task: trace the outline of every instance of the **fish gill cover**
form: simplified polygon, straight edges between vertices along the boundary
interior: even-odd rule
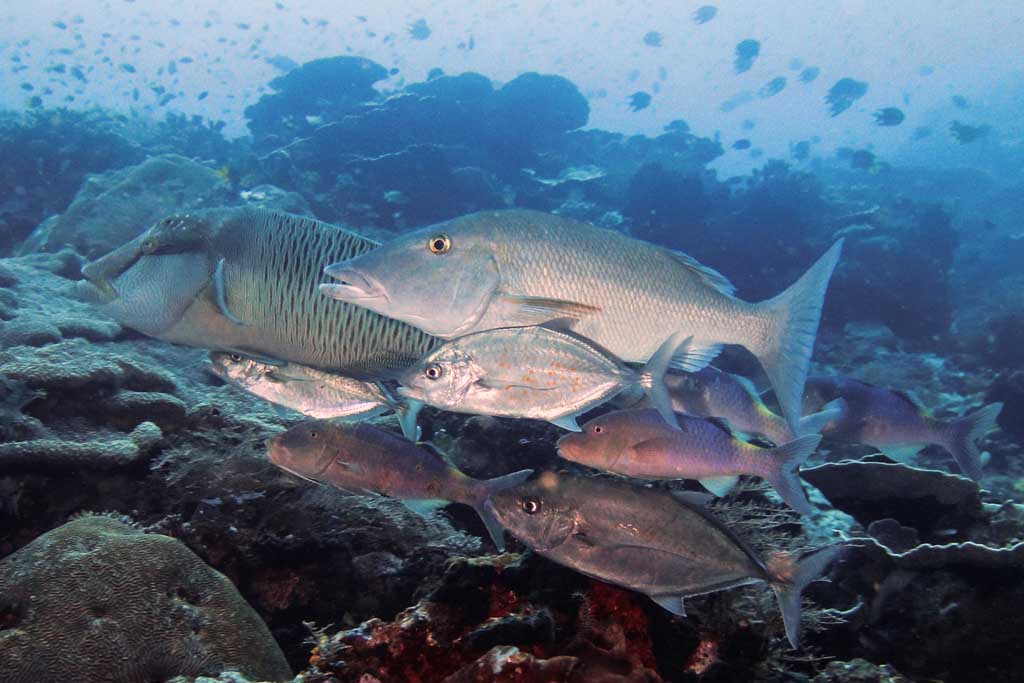
[[[528,3],[483,9],[455,2],[335,4],[293,0],[184,9],[164,3],[71,0],[56,8],[10,7],[0,27],[0,263],[0,680],[269,680],[342,681],[1015,680],[1019,676],[1024,525],[1024,371],[1022,91],[1014,65],[1021,8],[963,3],[762,7],[668,2],[619,7]]]

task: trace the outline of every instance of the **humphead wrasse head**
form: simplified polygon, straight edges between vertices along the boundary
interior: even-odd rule
[[[103,311],[123,324],[147,335],[157,337],[178,322],[200,292],[209,284],[215,268],[215,260],[209,252],[208,241],[212,228],[212,221],[200,214],[171,216],[160,221],[133,240],[83,267],[82,272],[85,281],[79,284],[78,292],[82,299],[98,305]]]
[[[420,229],[355,258],[325,267],[325,273],[339,282],[321,285],[321,292],[327,296],[367,308],[382,315],[400,320],[436,336],[450,339],[469,332],[499,295],[499,273],[492,249],[485,238],[474,232],[459,230],[447,223]]]

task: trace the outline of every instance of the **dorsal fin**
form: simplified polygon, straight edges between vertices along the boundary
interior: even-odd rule
[[[735,438],[734,433],[727,419],[719,417],[707,417],[703,420],[716,427],[731,437]]]
[[[926,409],[919,399],[908,391],[900,390],[890,390],[894,395],[901,399],[920,412],[924,412]]]
[[[735,294],[735,286],[720,272],[710,267],[703,265],[690,255],[677,251],[669,250],[670,255],[679,263],[699,277],[707,285],[724,294],[731,296]]]

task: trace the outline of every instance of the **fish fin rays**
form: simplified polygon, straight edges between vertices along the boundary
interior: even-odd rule
[[[802,417],[800,421],[800,434],[819,434],[826,429],[829,424],[841,420],[848,406],[845,399],[839,398],[824,405],[818,412]]]
[[[672,400],[665,384],[664,377],[676,356],[681,353],[687,353],[693,340],[692,336],[684,336],[684,332],[676,332],[664,341],[658,349],[650,358],[641,371],[641,383],[647,394],[651,404],[661,415],[666,422],[675,429],[679,429],[678,421],[673,411]]]
[[[670,364],[672,369],[688,372],[696,372],[708,366],[721,352],[724,344],[717,344],[695,345],[691,342],[685,349],[673,356]]]
[[[684,253],[670,250],[669,253],[675,261],[700,278],[703,283],[724,294],[731,296],[735,294],[735,287],[727,277],[715,269],[702,264],[693,257]]]
[[[756,305],[767,316],[770,331],[762,342],[746,345],[757,357],[769,378],[785,419],[795,434],[799,429],[803,392],[810,365],[811,356],[819,325],[825,294],[841,253],[843,240],[839,240],[791,286],[775,297]]]
[[[233,313],[228,306],[226,298],[226,292],[224,276],[224,271],[226,259],[222,257],[217,263],[215,270],[214,277],[216,292],[216,301],[218,308],[222,314],[232,322],[238,325],[243,326],[249,325]]]
[[[822,439],[820,435],[815,434],[800,437],[788,443],[771,450],[774,467],[770,473],[765,475],[765,479],[775,490],[791,509],[806,516],[814,510],[803,488],[799,474],[799,468],[816,450]]]
[[[678,616],[683,617],[687,616],[684,605],[684,599],[682,595],[674,594],[666,594],[662,595],[654,595],[650,596],[653,601],[667,611]]]
[[[726,497],[738,481],[738,476],[723,476],[721,477],[712,477],[700,479],[699,482],[709,491],[717,497]]]
[[[529,326],[545,324],[557,320],[564,320],[577,321],[600,311],[599,307],[581,303],[551,298],[513,295],[501,293],[499,297],[499,304],[507,310],[508,326]]]
[[[980,479],[982,474],[982,459],[976,442],[998,427],[996,421],[1003,407],[1002,403],[997,402],[987,405],[972,413],[953,422],[948,429],[947,448],[965,475],[975,480]]]
[[[791,576],[779,577],[770,583],[778,601],[781,610],[787,638],[794,649],[800,649],[800,622],[801,612],[800,607],[801,595],[806,587],[821,576],[831,563],[840,555],[845,546],[833,545],[822,548],[800,558]]]
[[[549,420],[550,423],[572,432],[578,432],[582,431],[576,420],[577,415],[568,415]]]

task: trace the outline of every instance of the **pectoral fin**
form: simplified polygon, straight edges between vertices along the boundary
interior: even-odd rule
[[[566,319],[579,320],[600,311],[598,307],[582,303],[543,297],[535,297],[500,294],[499,302],[504,310],[504,318],[510,326],[530,326],[539,325],[557,319]]]
[[[232,322],[238,325],[245,325],[247,324],[233,313],[228,307],[226,299],[226,293],[224,279],[224,273],[225,259],[221,258],[217,263],[214,275],[217,305],[221,313]]]

